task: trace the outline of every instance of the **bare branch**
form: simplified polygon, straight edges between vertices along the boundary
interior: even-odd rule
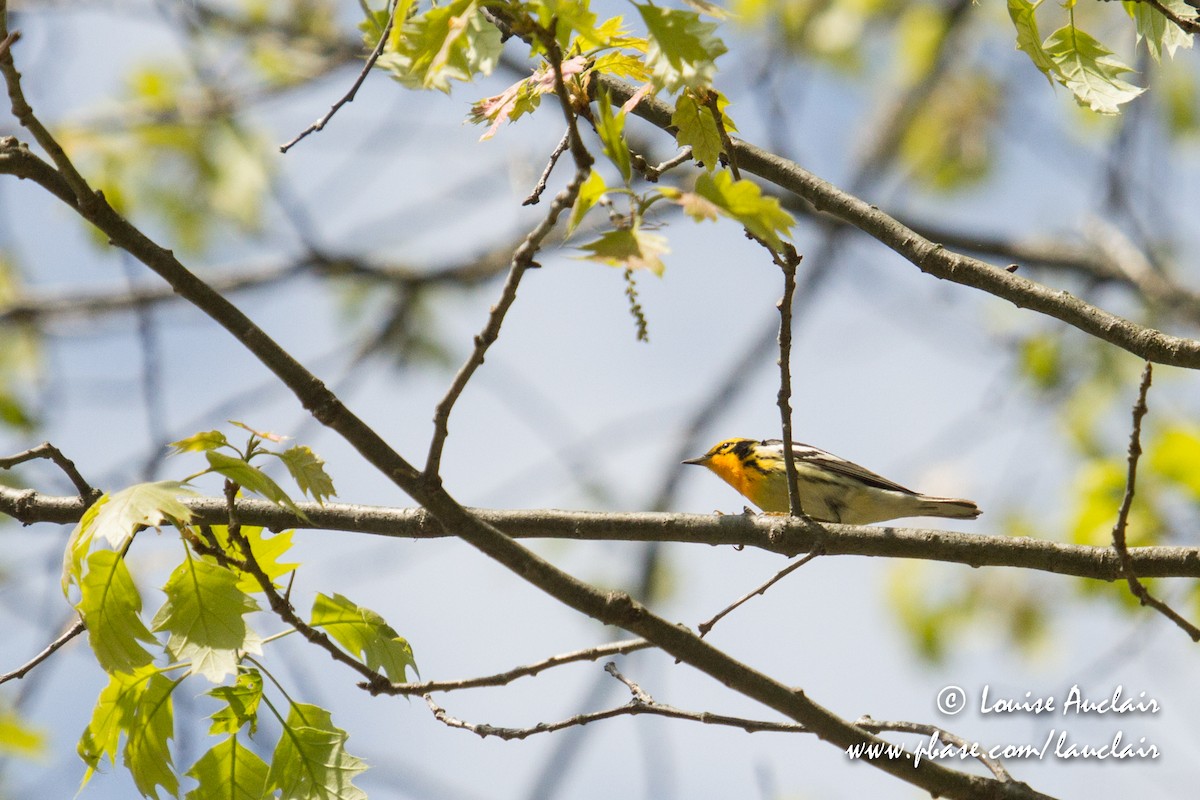
[[[777,306],[780,316],[780,324],[778,338],[779,349],[778,364],[780,372],[780,383],[777,395],[777,403],[780,411],[785,473],[788,485],[789,510],[792,516],[805,517],[801,502],[792,437],[792,409],[790,401],[792,392],[790,363],[792,338],[792,315],[796,285],[796,272],[801,258],[790,244],[786,244],[783,254],[771,251],[774,259],[781,269],[784,277],[784,288],[783,295]]]
[[[1113,548],[1068,544],[1034,538],[909,528],[812,523],[779,515],[712,515],[669,513],[609,513],[551,510],[498,510],[473,508],[464,510],[476,520],[517,539],[551,538],[594,541],[663,542],[751,547],[788,556],[821,551],[823,555],[904,558],[963,564],[973,567],[1013,567],[1108,581],[1125,579],[1120,557]],[[236,502],[241,522],[276,531],[291,529],[337,530],[402,538],[433,539],[459,535],[454,526],[447,530],[429,510],[332,503],[298,502],[306,520],[268,501],[241,498]],[[73,524],[79,520],[87,506],[77,497],[43,495],[33,490],[0,486],[0,512],[28,525],[38,522]],[[1154,546],[1127,549],[1136,573],[1143,577],[1200,577],[1200,547]],[[195,524],[225,524],[227,516],[223,499],[184,496],[178,500],[191,510]]]
[[[756,589],[744,595],[733,603],[722,610],[710,619],[698,626],[699,636],[704,637],[715,625],[718,621],[755,596],[764,594],[767,589],[792,572],[798,569],[817,557],[823,554],[823,550],[817,549],[777,573],[770,579]]]
[[[497,339],[504,320],[515,299],[521,279],[527,270],[536,266],[534,259],[543,242],[553,229],[560,214],[573,205],[583,183],[590,173],[593,160],[580,138],[576,117],[561,68],[561,53],[553,32],[543,32],[543,43],[555,75],[556,95],[559,99],[567,124],[565,139],[576,164],[575,174],[566,187],[554,198],[546,215],[529,234],[513,254],[509,274],[499,300],[493,307],[483,330],[475,339],[475,347],[455,376],[443,399],[437,405],[434,417],[434,429],[423,473],[423,479],[430,482],[438,482],[443,449],[449,432],[449,418],[454,406],[474,373],[483,363],[487,351]]]
[[[569,147],[571,133],[569,129],[564,134],[560,141],[552,152],[544,169],[535,187],[521,204],[525,206],[537,204],[545,190],[550,176],[559,158]]]
[[[526,728],[501,727],[485,723],[472,723],[451,716],[427,694],[423,696],[437,720],[450,727],[466,730],[482,737],[494,736],[506,740],[521,740],[540,733],[547,733],[586,725],[592,722],[624,716],[646,714],[707,724],[740,728],[748,732],[766,732],[811,733],[809,729],[795,723],[763,721],[702,712],[689,711],[658,703],[638,686],[616,670],[615,664],[609,662],[604,669],[626,685],[634,697],[625,705],[595,712],[583,713],[552,723],[542,723]]]
[[[0,676],[0,685],[15,679],[21,679],[37,666],[48,658],[55,652],[77,636],[84,632],[85,626],[81,618],[79,619],[43,650],[19,668],[4,674]]]
[[[1135,492],[1138,462],[1142,453],[1140,441],[1142,421],[1148,410],[1147,396],[1152,380],[1152,365],[1147,363],[1143,371],[1137,400],[1132,411],[1132,426],[1128,450],[1128,466],[1126,488],[1112,532],[1113,547],[1121,558],[1122,570],[1131,593],[1139,599],[1141,605],[1151,607],[1168,618],[1190,636],[1194,642],[1200,642],[1200,629],[1166,604],[1154,597],[1139,579],[1127,546],[1126,535],[1128,520]]]
[[[341,107],[353,101],[368,75],[378,60],[386,46],[395,21],[396,12],[399,7],[399,3],[392,0],[390,13],[379,40],[348,92],[335,102],[326,114],[288,142],[280,146],[280,152],[285,154],[298,143],[309,135],[324,129]]]
[[[0,457],[0,469],[6,470],[25,462],[40,458],[48,459],[61,469],[72,482],[85,506],[90,505],[102,494],[85,480],[73,462],[69,459],[57,448],[48,442],[42,444],[21,453],[8,457]]]
[[[877,721],[868,716],[863,716],[854,723],[863,729],[876,733],[891,731],[937,737],[965,752],[970,752],[973,744],[961,737],[937,726],[930,724],[901,721]],[[1007,782],[1013,781],[1012,776],[1000,762],[984,753],[980,753],[975,757],[999,780]]]
[[[449,681],[428,681],[416,683],[393,684],[381,688],[365,684],[359,685],[375,694],[404,695],[425,695],[435,692],[445,692],[475,688],[503,686],[523,677],[536,675],[545,670],[571,663],[582,661],[592,661],[615,655],[626,654],[651,647],[651,643],[641,638],[611,643],[550,657],[541,661],[487,676]]]

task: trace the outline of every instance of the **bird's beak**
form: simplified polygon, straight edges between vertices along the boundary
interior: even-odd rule
[[[701,456],[685,460],[681,462],[682,464],[699,465],[705,465],[708,460],[708,456],[706,455]]]

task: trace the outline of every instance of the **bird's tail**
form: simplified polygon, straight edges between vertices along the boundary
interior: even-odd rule
[[[921,507],[919,516],[931,516],[955,519],[976,519],[982,512],[973,501],[962,499],[934,497],[920,494]]]

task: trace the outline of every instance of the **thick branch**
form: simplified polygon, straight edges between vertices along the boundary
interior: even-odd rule
[[[864,231],[930,275],[981,290],[1025,308],[1053,317],[1152,362],[1189,368],[1200,368],[1200,341],[1169,335],[1107,312],[1061,290],[1051,288],[982,261],[950,251],[924,237],[867,202],[844,191],[786,159],[742,140],[732,139],[739,167],[807,200],[815,208]],[[633,112],[662,129],[672,131],[670,106],[649,96],[638,103]],[[602,75],[597,82],[611,93],[614,103],[624,103],[637,90],[623,81]]]
[[[820,551],[824,555],[847,555],[943,561],[977,567],[1014,567],[1109,581],[1124,579],[1120,559],[1113,548],[1058,543],[1040,539],[908,528],[822,524],[779,516],[709,515],[671,513],[608,513],[550,510],[509,510],[465,509],[479,521],[518,538],[556,538],[593,541],[674,542],[711,545],[749,546],[787,556]],[[273,530],[306,529],[337,530],[413,539],[444,538],[457,535],[457,530],[444,528],[429,510],[329,503],[298,503],[308,522],[267,501],[239,499],[238,512],[241,522]],[[0,512],[29,525],[38,522],[74,524],[86,508],[77,496],[47,496],[34,491],[0,486]],[[1137,574],[1146,577],[1200,577],[1200,548],[1172,546],[1132,547],[1128,551]],[[178,499],[192,511],[195,524],[224,524],[228,518],[223,499],[185,496]]]

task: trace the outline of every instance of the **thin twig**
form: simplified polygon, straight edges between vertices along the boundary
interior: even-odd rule
[[[778,337],[779,351],[778,364],[780,371],[780,383],[777,398],[781,419],[781,428],[786,477],[788,486],[789,510],[792,516],[805,517],[800,496],[792,435],[792,409],[790,400],[792,391],[790,366],[792,335],[792,315],[796,285],[796,271],[801,258],[790,244],[785,243],[783,253],[772,252],[784,275],[784,288],[783,295],[777,306],[780,314],[780,325]]]
[[[79,619],[43,650],[19,668],[0,676],[0,685],[14,679],[21,679],[33,669],[48,658],[55,652],[77,636],[84,632],[85,628],[83,621]]]
[[[502,727],[484,723],[472,723],[451,716],[426,693],[424,698],[436,719],[449,727],[466,730],[482,737],[494,736],[506,740],[520,740],[536,734],[553,732],[611,718],[646,714],[709,724],[739,728],[748,732],[769,732],[810,733],[809,729],[800,724],[763,721],[702,712],[689,711],[658,703],[635,683],[626,678],[617,671],[614,664],[609,663],[604,668],[629,688],[634,697],[627,704],[595,712],[583,713],[552,723],[541,723],[525,728]]]
[[[743,596],[708,620],[698,626],[699,636],[704,637],[718,621],[755,596],[764,594],[767,589],[792,572],[824,553],[822,550],[815,550],[777,573],[773,577],[756,589]]]
[[[556,90],[567,124],[566,139],[576,165],[575,174],[566,187],[556,195],[546,215],[529,234],[513,254],[509,274],[499,300],[492,308],[483,330],[475,339],[475,347],[455,376],[445,395],[435,409],[434,428],[423,474],[424,481],[436,483],[439,479],[440,465],[445,442],[449,433],[449,418],[454,406],[474,373],[483,363],[487,351],[497,339],[504,320],[515,299],[520,282],[526,271],[536,265],[534,258],[542,243],[553,229],[561,212],[572,206],[583,183],[589,175],[594,160],[584,145],[579,133],[576,116],[561,68],[561,52],[553,32],[542,32],[542,39],[554,73]]]
[[[395,21],[395,17],[400,4],[393,0],[391,11],[377,45],[369,56],[358,76],[347,93],[334,103],[326,114],[288,142],[280,146],[280,152],[285,154],[293,147],[306,137],[323,129],[343,106],[353,101],[356,95],[385,48]]]
[[[1130,590],[1143,606],[1150,606],[1168,618],[1189,635],[1194,642],[1200,642],[1200,629],[1166,604],[1154,597],[1136,575],[1127,545],[1126,530],[1135,492],[1138,462],[1142,453],[1140,441],[1142,421],[1148,410],[1147,396],[1152,380],[1152,364],[1147,362],[1142,374],[1138,397],[1132,412],[1132,426],[1128,450],[1128,466],[1126,488],[1112,532],[1113,546],[1120,558],[1123,572]]]
[[[967,753],[971,752],[974,743],[935,725],[902,721],[879,721],[865,716],[855,721],[856,725],[872,733],[891,731],[937,737]],[[986,752],[977,752],[975,756],[997,779],[1006,782],[1014,781],[1012,776],[999,761],[988,756]]]
[[[83,477],[73,462],[69,459],[57,448],[48,442],[43,443],[26,451],[7,457],[0,458],[0,469],[9,469],[21,463],[40,458],[48,459],[61,469],[71,481],[85,505],[90,505],[101,495],[100,491],[91,486]]]
[[[692,160],[692,149],[690,145],[682,148],[672,157],[656,165],[649,165],[641,155],[631,152],[631,156],[633,167],[640,172],[644,179],[650,182],[657,182],[660,176],[666,172]]]
[[[549,178],[559,158],[569,147],[571,133],[567,129],[549,157],[548,162],[532,192],[522,202],[522,206],[534,205],[538,203],[547,186]]]
[[[610,656],[630,653],[650,647],[651,643],[644,639],[636,638],[607,644],[550,657],[538,662],[491,675],[452,681],[426,681],[418,683],[396,683],[380,688],[359,684],[363,688],[381,694],[409,696],[476,688],[504,686],[522,677],[538,675],[542,671],[570,663],[582,661],[593,661]]]

